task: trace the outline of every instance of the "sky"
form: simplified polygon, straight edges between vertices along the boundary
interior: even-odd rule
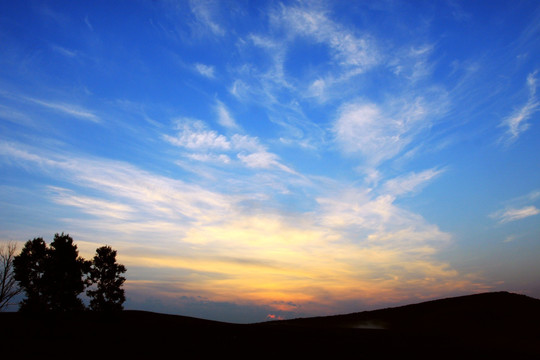
[[[0,241],[24,242],[39,236],[51,243],[55,233],[70,233],[83,257],[90,259],[98,246],[109,245],[118,251],[118,261],[127,267],[125,308],[175,314],[239,323],[349,313],[472,293],[504,290],[540,298],[540,5],[539,1],[175,1],[171,0],[65,1],[1,0],[0,9]]]

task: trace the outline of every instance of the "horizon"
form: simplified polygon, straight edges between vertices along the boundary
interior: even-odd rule
[[[98,246],[107,245],[118,251],[117,261],[126,266],[126,308],[238,323],[351,313],[475,293],[505,291],[540,298],[540,195],[540,100],[538,92],[540,61],[540,5],[537,1],[441,2],[225,1],[96,1],[91,3],[25,0],[0,4],[0,241],[17,242],[19,251],[27,240],[40,236],[49,244],[56,232],[71,235],[82,257],[90,259]]]

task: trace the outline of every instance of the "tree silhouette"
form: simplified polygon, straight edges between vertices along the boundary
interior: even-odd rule
[[[15,257],[13,262],[14,270],[14,279],[19,282],[19,285],[26,295],[26,299],[23,300],[20,305],[20,311],[26,311],[39,312],[48,310],[48,303],[46,286],[44,282],[44,277],[47,259],[47,246],[42,238],[35,238],[26,242],[20,254]]]
[[[27,242],[21,252],[14,260],[14,268],[15,278],[28,297],[21,302],[20,310],[36,312],[47,311],[77,311],[85,309],[83,303],[78,297],[84,290],[85,284],[83,277],[83,272],[88,266],[82,258],[78,256],[77,247],[69,235],[62,233],[61,235],[56,234],[49,248],[41,237]]]
[[[91,298],[90,305],[91,310],[107,312],[122,311],[125,298],[124,291],[122,288],[125,278],[120,275],[126,272],[125,266],[116,262],[116,256],[117,252],[108,246],[104,246],[97,249],[89,270],[89,279],[91,283],[96,285],[95,290],[88,290],[87,295]]]
[[[86,309],[79,296],[86,288],[92,286],[86,293],[90,298],[90,308],[95,311],[112,312],[122,310],[125,296],[122,286],[126,279],[121,275],[126,272],[125,266],[116,262],[117,252],[108,246],[98,248],[92,261],[86,261],[78,255],[77,247],[69,235],[57,233],[49,247],[42,238],[37,238],[27,241],[20,254],[13,258],[13,280],[19,282],[19,287],[27,295],[20,305],[20,311],[41,312],[50,311],[59,312],[78,311]]]
[[[49,294],[49,306],[52,311],[74,311],[83,310],[84,306],[81,300],[78,296],[84,291],[85,283],[82,276],[86,266],[84,259],[78,256],[77,246],[73,243],[73,239],[69,235],[62,233],[61,235],[56,234],[48,250],[47,265],[44,278]]]
[[[10,300],[19,293],[21,290],[16,281],[14,276],[13,263],[15,255],[16,244],[12,243],[8,243],[8,244],[0,246],[0,312],[10,304]]]

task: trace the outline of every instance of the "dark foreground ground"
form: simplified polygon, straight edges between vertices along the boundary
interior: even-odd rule
[[[333,359],[352,358],[482,358],[540,359],[540,300],[520,295],[502,292],[473,295],[433,301],[413,305],[352,314],[242,325],[210,321],[180,316],[138,311],[125,311],[110,319],[91,312],[69,315],[51,314],[39,316],[31,316],[18,313],[0,313],[0,357],[4,359],[27,358],[38,359],[47,357],[76,359],[85,358],[101,359],[106,358],[128,359],[133,358],[184,358],[188,359],[211,358],[306,358],[312,357]]]

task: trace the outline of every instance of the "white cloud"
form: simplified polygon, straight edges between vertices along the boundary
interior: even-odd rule
[[[389,64],[395,75],[404,77],[412,82],[418,81],[418,80],[430,75],[433,69],[433,65],[429,63],[428,58],[433,53],[434,46],[430,44],[424,44],[424,45],[408,47],[402,50],[398,50],[398,54],[394,59],[390,60]]]
[[[266,152],[256,152],[258,153],[253,153],[246,155],[242,154],[238,154],[238,158],[243,162],[249,167],[258,168],[268,168],[274,164],[277,160],[277,155]]]
[[[522,219],[539,214],[540,210],[534,206],[527,206],[520,208],[511,208],[502,210],[495,213],[491,215],[491,217],[497,219],[499,223],[505,223],[514,221]]]
[[[215,68],[212,66],[207,65],[199,63],[197,63],[193,66],[195,66],[195,70],[200,74],[206,77],[211,78],[215,78]]]
[[[104,217],[113,218],[121,220],[125,220],[129,219],[134,215],[135,209],[128,205],[122,203],[98,199],[86,196],[78,195],[71,190],[59,187],[49,186],[48,189],[54,201],[59,204],[76,207],[80,209],[84,212],[99,217]]]
[[[23,99],[46,108],[48,108],[62,113],[66,115],[81,119],[86,120],[97,123],[101,122],[100,118],[96,115],[90,111],[81,107],[72,104],[62,103],[53,102],[45,100],[29,97],[23,97]]]
[[[244,150],[250,152],[259,152],[265,150],[263,146],[260,143],[257,137],[246,135],[238,134],[234,134],[230,139],[233,148],[240,151]]]
[[[191,150],[206,150],[210,149],[221,150],[228,150],[231,148],[231,144],[227,138],[223,135],[219,134],[215,131],[207,129],[205,123],[199,120],[195,120],[186,118],[182,118],[177,121],[178,136],[173,136],[165,135],[164,138],[173,145],[184,147]]]
[[[216,111],[218,115],[218,120],[219,124],[226,128],[231,129],[236,129],[239,127],[238,126],[235,120],[230,114],[228,110],[224,104],[220,101],[218,100],[216,104]]]
[[[518,109],[511,115],[506,118],[502,121],[501,126],[507,126],[507,142],[514,142],[522,133],[528,129],[530,125],[528,121],[531,117],[540,107],[540,103],[536,97],[537,80],[536,76],[538,71],[529,74],[527,78],[527,86],[529,94],[527,102],[522,107]]]
[[[86,25],[90,31],[94,31],[94,28],[91,22],[90,21],[88,16],[86,16],[84,20],[84,21]]]
[[[270,169],[275,168],[292,174],[296,174],[296,172],[284,165],[280,163],[278,156],[275,154],[264,151],[256,152],[247,155],[240,153],[238,154],[238,158],[246,165],[251,168],[255,168]]]
[[[331,20],[324,9],[312,7],[303,7],[295,6],[287,7],[283,6],[280,13],[274,16],[274,21],[285,24],[291,31],[294,34],[302,36],[310,36],[317,42],[326,44],[332,51],[335,58],[342,66],[353,67],[358,72],[362,72],[377,63],[378,56],[371,41],[368,36],[359,37],[354,32]]]
[[[191,159],[194,160],[204,162],[214,162],[228,164],[232,161],[231,160],[229,156],[225,154],[194,153],[192,154],[187,154],[186,156]]]
[[[326,81],[323,79],[316,79],[309,87],[308,92],[309,96],[317,97],[319,98],[323,98],[325,91],[326,85]]]
[[[14,144],[3,144],[0,148],[0,154],[19,161],[21,166],[30,165],[35,169],[37,164],[41,170],[51,176],[59,176],[63,180],[84,188],[93,189],[108,198],[117,200],[93,200],[89,197],[84,195],[77,195],[61,188],[49,188],[54,191],[53,198],[60,203],[69,204],[80,208],[98,206],[107,212],[118,211],[119,215],[113,217],[122,218],[131,212],[136,215],[131,220],[143,221],[151,214],[150,218],[194,220],[200,220],[211,213],[226,211],[233,198],[206,190],[197,185],[189,184],[182,181],[152,174],[126,163],[93,158],[75,157],[51,154],[44,151],[40,152]]]
[[[77,52],[58,45],[52,45],[52,49],[58,53],[64,56],[71,58],[73,58],[77,56]]]
[[[263,89],[255,89],[256,92],[266,92],[266,95],[269,99],[273,97],[272,93],[278,89],[291,89],[294,87],[287,81],[287,77],[285,73],[285,64],[287,49],[287,43],[274,38],[252,34],[249,37],[250,42],[254,45],[265,50],[269,59],[271,59],[270,66],[266,69],[262,69],[255,74],[253,74],[263,85]],[[247,69],[250,73],[254,71],[254,69]]]
[[[13,108],[6,106],[0,104],[0,118],[14,123],[21,124],[34,127],[37,125],[36,124],[32,117],[25,113]]]
[[[381,110],[376,104],[364,102],[353,102],[342,107],[333,129],[338,142],[344,151],[350,153],[361,153],[369,165],[375,165],[385,160],[392,158],[401,152],[413,139],[418,132],[430,124],[426,121],[427,111],[421,99],[417,99],[411,103],[386,106],[396,108],[389,112]]]
[[[232,196],[182,181],[148,172],[126,163],[101,159],[54,154],[18,145],[3,144],[0,148],[0,154],[12,160],[15,165],[42,168],[51,179],[60,179],[63,184],[71,184],[73,189],[48,187],[51,199],[56,203],[92,216],[83,218],[76,211],[62,220],[77,230],[78,245],[106,241],[116,248],[127,266],[144,267],[146,275],[159,267],[163,276],[178,279],[180,268],[190,273],[177,282],[171,281],[160,290],[184,294],[190,290],[214,300],[224,298],[230,301],[294,300],[305,306],[322,306],[327,302],[362,299],[376,301],[383,293],[387,298],[402,299],[410,295],[410,287],[439,294],[465,288],[473,289],[475,285],[434,256],[450,241],[451,237],[418,215],[397,206],[393,195],[376,196],[367,189],[350,188],[334,193],[325,184],[320,187],[316,203],[308,213],[274,211],[263,193]],[[279,166],[275,155],[255,152],[243,158],[253,166]],[[253,207],[248,206],[257,196],[264,201]],[[129,281],[135,285],[140,278],[133,274]],[[239,186],[250,187],[246,179]]]
[[[215,20],[217,9],[219,2],[208,0],[190,0],[189,4],[192,11],[199,23],[215,35],[221,36],[225,36],[225,31]]]
[[[193,152],[185,155],[188,159],[204,162],[211,162],[225,164],[231,164],[231,158],[228,154],[235,153],[238,160],[243,164],[249,168],[258,169],[271,169],[283,171],[293,174],[297,174],[295,171],[280,162],[279,157],[275,154],[270,152],[259,142],[258,138],[247,135],[237,134],[228,137],[208,128],[204,122],[187,118],[183,118],[177,121],[177,127],[178,133],[176,136],[164,135],[163,137],[167,142]],[[223,110],[228,117],[225,107],[218,107]]]
[[[397,196],[416,191],[420,188],[425,185],[431,180],[442,173],[445,170],[429,169],[418,173],[414,172],[386,181],[383,186],[383,190],[387,193]]]
[[[332,20],[329,13],[321,6],[310,4],[306,5],[300,4],[291,6],[279,5],[269,13],[270,24],[276,31],[270,35],[253,33],[239,43],[242,48],[253,45],[266,51],[269,62],[263,61],[262,65],[244,64],[237,69],[238,77],[231,86],[231,93],[244,100],[248,97],[252,97],[258,102],[264,102],[266,106],[280,106],[283,111],[283,95],[289,99],[293,96],[316,98],[325,101],[328,95],[332,99],[335,94],[327,94],[336,83],[345,83],[353,76],[364,72],[378,63],[379,59],[373,40],[365,34],[360,35],[351,28],[347,28]],[[329,56],[323,67],[332,69],[331,73],[318,73],[316,80],[311,76],[296,78],[297,71],[288,69],[289,53],[296,40],[307,41],[309,45],[324,45]],[[318,69],[322,70],[321,64],[314,64]]]
[[[395,204],[395,197],[390,195],[375,196],[369,190],[355,189],[349,189],[330,197],[321,197],[316,200],[321,206],[320,217],[316,220],[323,225],[332,229],[341,229],[343,235],[361,247],[382,250],[399,252],[402,256],[419,259],[431,256],[451,241],[451,235],[441,231],[438,227],[427,222],[419,215],[401,208]]]
[[[217,131],[209,129],[205,122],[199,120],[187,118],[181,118],[176,121],[176,129],[178,132],[177,136],[164,135],[165,140],[174,145],[195,151],[201,150],[202,151],[212,150],[217,151],[242,151],[255,152],[264,151],[264,147],[259,142],[258,138],[247,135],[235,134],[229,137],[218,133]],[[224,111],[223,115],[229,123],[235,120],[230,118],[227,111],[223,106],[216,109]]]
[[[97,123],[101,122],[100,117],[93,112],[81,106],[64,102],[59,102],[37,98],[12,91],[7,91],[0,89],[0,96],[9,99],[22,102],[26,105],[30,104],[34,104],[47,109],[52,110],[63,115]],[[6,108],[4,105],[2,108]]]

